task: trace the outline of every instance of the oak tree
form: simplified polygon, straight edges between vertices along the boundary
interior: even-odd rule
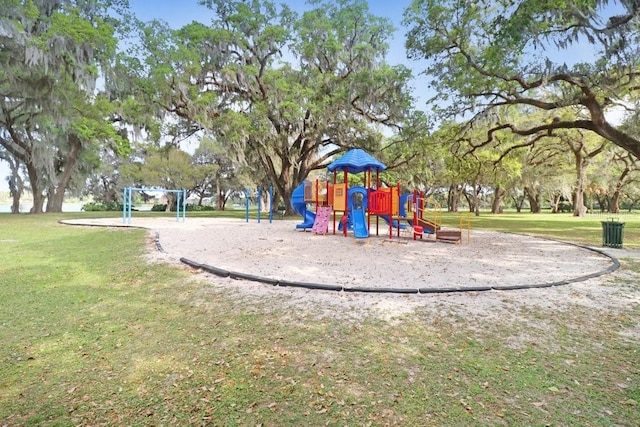
[[[638,110],[634,102],[640,89],[639,61],[640,57],[640,2],[624,0],[547,1],[537,0],[473,0],[414,0],[405,13],[405,22],[409,29],[406,43],[410,57],[427,60],[425,72],[440,100],[440,113],[451,118],[455,116],[469,122],[491,116],[494,109],[506,106],[525,106],[549,113],[550,119],[523,128],[508,122],[496,120],[492,129],[506,129],[518,135],[531,136],[552,134],[559,129],[581,129],[593,132],[640,157],[640,136],[617,125],[608,113],[616,106],[636,115]],[[569,108],[575,112],[569,120],[560,113]],[[570,58],[582,49],[582,56]],[[493,133],[489,131],[487,141],[492,139]]]

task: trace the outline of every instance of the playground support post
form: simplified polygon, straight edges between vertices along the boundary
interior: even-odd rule
[[[132,219],[132,191],[166,192],[176,193],[176,221],[180,222],[181,219],[183,223],[186,221],[186,199],[187,201],[186,189],[179,190],[157,189],[130,187],[125,187],[123,191],[123,223],[130,224]]]
[[[273,219],[273,186],[270,186],[269,189],[269,223],[272,223]]]
[[[246,222],[249,222],[249,190],[247,189],[245,189],[245,214]]]
[[[257,190],[257,222],[260,223],[261,221],[262,200],[262,191],[261,187],[258,187]]]

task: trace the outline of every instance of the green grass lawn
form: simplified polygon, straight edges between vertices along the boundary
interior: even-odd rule
[[[490,229],[500,231],[523,233],[554,238],[573,242],[598,246],[602,244],[602,223],[611,221],[624,223],[624,248],[640,248],[640,214],[604,215],[589,215],[583,218],[576,218],[569,214],[556,214],[546,213],[534,215],[529,214],[506,213],[501,215],[493,215],[487,214],[472,218],[472,227]],[[455,220],[455,214],[447,214],[448,222],[453,224]]]
[[[232,293],[214,289],[195,278],[188,269],[145,263],[144,256],[150,236],[143,230],[64,226],[56,222],[62,218],[108,216],[100,213],[34,215],[0,215],[0,426],[44,425],[67,426],[88,425],[354,426],[583,425],[640,425],[640,309],[637,305],[608,311],[576,305],[561,311],[552,308],[520,307],[512,320],[482,322],[454,314],[428,315],[430,306],[389,321],[373,316],[354,321],[339,315],[319,317],[272,306],[269,302],[250,304],[236,300]],[[499,216],[484,215],[472,219],[473,227],[542,235],[600,246],[602,218],[575,219],[568,215],[507,214]],[[624,276],[609,285],[613,293],[620,287],[639,287],[640,262],[623,258]],[[625,247],[639,247],[638,217],[620,217],[625,223]],[[187,218],[212,214],[188,213]],[[153,215],[137,211],[134,216]],[[507,344],[520,337],[517,345]]]

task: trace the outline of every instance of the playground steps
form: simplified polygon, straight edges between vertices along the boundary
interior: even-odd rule
[[[438,241],[457,244],[462,240],[462,235],[461,231],[457,230],[445,230],[439,229],[436,233],[436,240]]]
[[[444,230],[438,225],[431,221],[424,219],[418,218],[417,225],[422,226],[425,233],[435,234],[436,240],[437,241],[456,244],[462,241],[462,232],[459,230]]]
[[[424,232],[432,234],[438,232],[436,231],[440,230],[440,226],[439,226],[433,222],[425,219],[419,218],[417,220],[417,225],[423,227]]]

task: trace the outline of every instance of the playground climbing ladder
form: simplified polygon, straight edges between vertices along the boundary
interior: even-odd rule
[[[328,230],[328,225],[332,211],[332,207],[328,206],[324,206],[322,207],[318,207],[314,223],[312,227],[312,234],[327,234]]]

